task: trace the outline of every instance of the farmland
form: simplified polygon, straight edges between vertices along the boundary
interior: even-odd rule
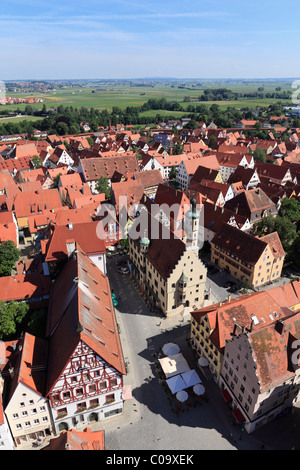
[[[186,110],[190,103],[194,104],[198,103],[210,106],[215,103],[219,105],[222,111],[229,106],[236,108],[246,107],[267,106],[280,100],[272,98],[251,98],[223,101],[203,101],[199,100],[205,89],[220,88],[225,88],[237,93],[253,93],[263,88],[264,92],[273,92],[279,88],[283,91],[291,91],[291,81],[241,81],[199,81],[193,82],[153,80],[146,84],[142,82],[99,82],[68,85],[58,87],[54,90],[40,94],[17,93],[9,92],[12,96],[21,98],[33,96],[43,99],[44,103],[40,103],[31,106],[36,110],[40,110],[45,103],[47,109],[56,108],[60,105],[65,106],[94,108],[100,110],[107,109],[110,113],[115,106],[123,110],[132,106],[140,106],[149,99],[157,99],[164,98],[169,101],[178,101]],[[18,110],[24,112],[26,103],[4,106],[5,110],[13,111]],[[150,115],[147,110],[145,115]]]

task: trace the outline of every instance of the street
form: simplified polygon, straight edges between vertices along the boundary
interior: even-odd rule
[[[299,439],[294,431],[299,421],[298,413],[291,413],[280,420],[273,422],[249,435],[242,431],[241,427],[235,423],[229,406],[223,400],[218,387],[210,377],[206,377],[197,366],[196,359],[188,342],[189,336],[189,319],[180,317],[161,318],[150,312],[144,300],[127,275],[120,274],[117,269],[118,257],[108,260],[107,267],[111,286],[119,302],[116,313],[124,356],[128,365],[128,373],[124,380],[124,385],[131,384],[133,398],[125,402],[123,414],[95,424],[95,429],[105,429],[105,450],[232,450],[236,449],[251,450],[259,449],[263,446],[267,449],[283,449],[300,448]],[[157,355],[163,345],[168,342],[174,342],[178,344],[191,369],[196,369],[205,387],[208,401],[200,399],[199,403],[189,405],[183,404],[181,413],[177,413],[176,400],[163,386],[163,382],[159,379]],[[286,429],[283,435],[282,426]]]

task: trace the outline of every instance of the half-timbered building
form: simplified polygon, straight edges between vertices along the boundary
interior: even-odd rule
[[[93,421],[98,421],[123,411],[123,399],[122,395],[123,377],[126,372],[108,278],[104,275],[83,251],[80,246],[76,244],[76,248],[54,284],[50,301],[47,330],[47,335],[50,341],[47,390],[46,394],[49,400],[55,426],[57,432],[83,426]]]

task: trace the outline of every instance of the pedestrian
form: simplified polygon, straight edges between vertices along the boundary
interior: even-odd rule
[[[160,326],[161,326],[161,322],[157,325]]]

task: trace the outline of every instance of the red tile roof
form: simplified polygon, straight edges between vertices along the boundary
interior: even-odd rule
[[[120,155],[121,156],[104,158],[104,157],[89,158],[85,158],[81,160],[81,162],[85,177],[87,181],[92,181],[100,179],[101,176],[106,178],[111,179],[115,171],[117,171],[125,175],[128,173],[137,172],[139,171],[136,155],[130,155],[126,156]]]
[[[70,225],[62,225],[54,227],[53,233],[48,243],[45,260],[47,262],[66,258],[68,256],[67,251],[67,246],[66,244],[68,240],[72,239],[82,247],[88,255],[98,254],[106,252],[105,245],[105,241],[98,237],[97,230],[98,222],[90,221],[92,222],[78,223]]]
[[[17,218],[21,217],[25,217],[34,213],[42,212],[45,210],[55,210],[63,206],[60,199],[59,193],[57,189],[48,189],[50,190],[31,191],[23,192],[16,195],[14,202],[15,210],[15,214]]]
[[[10,301],[37,299],[41,297],[49,294],[51,286],[51,281],[50,277],[38,274],[27,274],[25,275],[20,275],[1,277],[0,280],[0,299],[7,302]]]
[[[238,324],[241,328],[244,327],[246,331],[250,331],[252,326],[253,331],[264,329],[266,325],[273,323],[278,319],[283,318],[292,313],[285,308],[281,308],[279,304],[273,300],[268,291],[252,293],[248,295],[243,295],[236,299],[233,299],[229,302],[224,302],[192,312],[192,317],[199,323],[204,314],[208,316],[210,330],[213,330],[209,338],[221,352],[224,350],[226,340],[230,340],[234,330],[234,325]],[[258,322],[253,322],[253,317],[257,318]],[[237,333],[241,333],[240,327]]]
[[[20,339],[17,346],[22,346],[21,353],[17,348],[17,361],[14,368],[15,372],[9,391],[9,397],[11,397],[16,389],[17,386],[20,382],[33,391],[43,396],[45,391],[46,380],[47,362],[48,344],[45,340],[36,337],[26,332],[25,332],[23,340]]]
[[[252,348],[252,353],[257,367],[256,372],[260,385],[260,391],[263,392],[272,389],[293,377],[295,373],[291,365],[291,356],[293,352],[293,341],[300,339],[300,312],[283,318],[281,322],[276,321],[260,329],[249,334],[249,342]]]
[[[104,360],[121,374],[126,374],[125,366],[111,294],[108,278],[99,270],[84,252],[77,243],[76,247],[77,253],[70,258],[53,285],[48,312],[47,336],[51,333],[50,340],[48,375],[46,394],[48,395],[63,372],[75,349],[82,341]]]
[[[63,431],[58,437],[52,438],[50,442],[47,446],[42,449],[44,451],[53,450],[57,451],[68,450],[78,451],[95,450],[104,450],[104,431],[92,431],[88,428],[83,431],[78,431],[74,429],[67,431]]]

